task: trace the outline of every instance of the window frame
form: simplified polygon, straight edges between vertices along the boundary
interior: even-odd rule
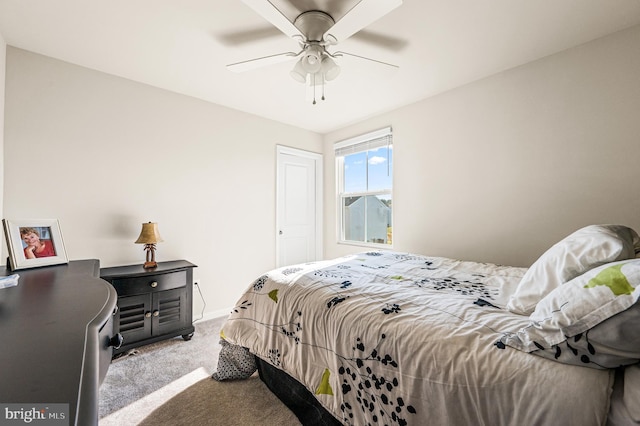
[[[336,206],[337,216],[337,243],[342,244],[375,248],[381,248],[392,249],[394,240],[393,235],[393,224],[395,215],[393,212],[393,156],[391,156],[391,164],[387,164],[391,169],[391,186],[389,189],[366,191],[344,192],[345,182],[344,161],[346,156],[352,154],[362,152],[366,152],[375,147],[385,146],[380,144],[379,140],[386,138],[387,142],[386,145],[391,150],[393,146],[393,136],[392,129],[390,126],[384,128],[334,143],[334,150],[336,169]],[[365,241],[349,240],[345,238],[346,231],[344,226],[345,220],[343,207],[345,198],[354,197],[362,197],[373,196],[377,197],[381,195],[388,195],[392,201],[391,208],[391,226],[392,232],[391,243],[378,243]],[[367,239],[366,232],[367,216],[365,208],[365,240]],[[367,145],[373,142],[373,146]],[[357,149],[359,145],[362,149]],[[367,185],[369,183],[367,175]]]

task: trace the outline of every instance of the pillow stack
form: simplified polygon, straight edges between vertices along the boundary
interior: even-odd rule
[[[575,278],[552,291],[539,302],[530,317],[529,325],[514,333],[506,333],[501,340],[504,344],[520,350],[569,364],[584,365],[596,368],[612,368],[637,363],[640,359],[640,302],[640,259],[629,259],[599,266]]]
[[[604,264],[616,261],[635,258],[636,252],[640,252],[640,238],[634,230],[628,227],[619,225],[590,225],[573,233],[554,245],[541,256],[526,272],[508,303],[506,307],[509,311],[522,315],[530,315],[540,300],[556,288],[576,277],[592,269]]]
[[[580,229],[553,246],[536,261],[523,277],[507,306],[510,311],[529,316],[529,325],[513,333],[505,333],[500,340],[503,344],[561,362],[598,368],[610,368],[637,363],[640,359],[640,305],[640,258],[635,258],[640,249],[640,239],[635,231],[627,227],[616,225],[594,225]]]

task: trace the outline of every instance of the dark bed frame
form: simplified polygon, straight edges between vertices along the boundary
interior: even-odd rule
[[[286,373],[274,367],[268,362],[263,360],[256,356],[256,363],[258,370],[259,376],[266,385],[298,418],[304,426],[338,426],[342,424],[319,403],[308,389]]]

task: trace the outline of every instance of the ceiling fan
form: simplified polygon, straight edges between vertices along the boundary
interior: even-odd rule
[[[328,49],[356,33],[402,4],[402,0],[352,0],[346,11],[337,13],[327,10],[320,10],[320,6],[328,10],[333,2],[328,2],[323,6],[314,4],[312,9],[299,12],[300,9],[292,8],[294,0],[289,3],[284,0],[242,0],[250,7],[286,35],[299,43],[300,48],[299,52],[285,52],[229,64],[226,68],[235,72],[242,72],[264,66],[299,58],[290,73],[295,80],[313,88],[313,104],[315,104],[315,86],[322,86],[323,92],[322,98],[324,101],[324,83],[336,78],[340,72],[340,67],[334,59],[347,56],[395,68],[399,68],[392,64],[341,51],[331,53]],[[343,6],[349,2],[341,1],[342,5]],[[279,8],[274,4],[279,1]]]

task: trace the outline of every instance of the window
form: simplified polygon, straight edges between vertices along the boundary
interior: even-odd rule
[[[389,127],[335,144],[336,168],[337,172],[340,237],[339,242],[392,245],[392,168],[393,160],[392,133]]]

